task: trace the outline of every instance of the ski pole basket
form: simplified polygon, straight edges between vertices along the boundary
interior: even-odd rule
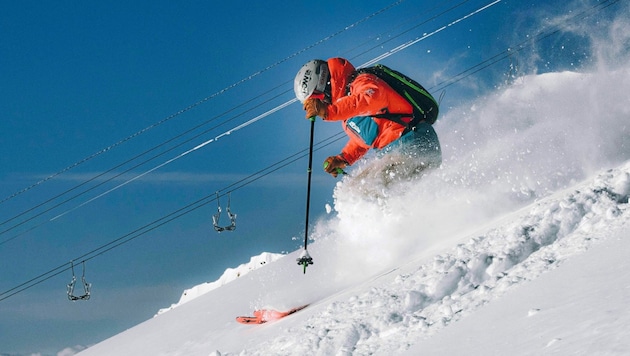
[[[309,253],[307,249],[305,248],[299,258],[297,258],[298,265],[303,266],[303,271],[304,275],[306,273],[306,269],[308,265],[313,265],[313,260]]]

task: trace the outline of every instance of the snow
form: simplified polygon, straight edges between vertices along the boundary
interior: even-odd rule
[[[219,279],[213,282],[198,285],[184,291],[178,302],[167,308],[160,309],[156,315],[156,316],[166,312],[184,304],[196,298],[238,278],[245,275],[250,272],[276,260],[283,256],[282,254],[277,254],[265,252],[259,255],[251,257],[249,262],[241,265],[235,268],[228,268]]]
[[[630,313],[626,310],[630,299],[630,279],[627,273],[627,252],[630,248],[627,236],[627,222],[622,226],[608,232],[609,236],[602,236],[606,241],[592,247],[588,254],[582,254],[567,261],[560,267],[507,293],[478,311],[429,338],[418,343],[409,350],[408,355],[420,355],[425,350],[432,350],[429,354],[444,355],[501,355],[516,354],[539,355],[551,354],[558,355],[619,355],[628,354],[630,343],[627,339],[627,331],[630,324]]]
[[[302,250],[285,255],[263,254],[234,269],[230,269],[217,281],[186,290],[179,302],[147,321],[79,353],[84,356],[117,355],[459,355],[542,355],[630,355],[630,342],[626,336],[630,326],[630,258],[630,213],[627,208],[630,191],[630,144],[627,97],[630,87],[630,68],[604,68],[592,73],[562,72],[521,77],[516,84],[476,101],[472,107],[453,108],[436,123],[445,154],[443,167],[420,177],[408,176],[413,163],[399,156],[374,157],[359,164],[335,186],[333,205],[325,207],[327,213],[312,228],[309,252],[315,263],[304,273],[296,261]],[[305,304],[309,307],[279,321],[255,326],[237,324],[233,318],[267,307],[285,310]]]

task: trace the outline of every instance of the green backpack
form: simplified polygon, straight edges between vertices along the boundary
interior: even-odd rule
[[[427,90],[414,80],[399,72],[381,64],[376,64],[375,66],[359,69],[357,74],[368,73],[373,74],[386,82],[393,89],[413,106],[413,117],[411,122],[407,123],[402,121],[402,117],[408,117],[408,114],[393,113],[389,113],[374,115],[374,117],[385,118],[394,121],[412,129],[421,121],[424,121],[431,125],[437,120],[439,110],[438,103]]]

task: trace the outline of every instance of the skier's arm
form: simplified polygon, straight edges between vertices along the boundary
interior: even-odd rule
[[[369,116],[383,112],[383,108],[387,108],[388,104],[387,98],[382,89],[378,84],[376,77],[370,74],[362,74],[356,78],[351,87],[351,94],[338,99],[327,107],[327,112],[326,121],[338,121],[347,119],[358,116]]]
[[[368,152],[369,148],[359,145],[356,141],[351,139],[342,150],[342,155],[348,164],[348,165],[352,165]]]

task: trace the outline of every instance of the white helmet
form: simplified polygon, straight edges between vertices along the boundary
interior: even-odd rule
[[[316,91],[324,93],[329,79],[329,69],[326,61],[315,59],[317,60],[312,60],[303,65],[301,69],[298,72],[294,80],[294,89],[297,99],[303,102]]]

